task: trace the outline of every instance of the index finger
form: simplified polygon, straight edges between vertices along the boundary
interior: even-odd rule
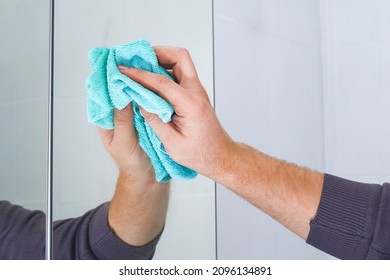
[[[135,68],[127,68],[119,67],[121,73],[127,76],[134,81],[154,92],[170,103],[171,103],[175,110],[177,112],[184,101],[188,96],[182,92],[182,87],[167,77],[162,75],[147,71]]]
[[[179,83],[183,85],[188,82],[198,81],[198,78],[196,70],[190,54],[187,49],[183,48],[175,47],[159,46],[155,46],[154,49],[160,65],[167,69],[172,69],[175,76]]]

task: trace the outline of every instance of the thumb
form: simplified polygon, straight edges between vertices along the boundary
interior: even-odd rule
[[[135,136],[134,127],[133,112],[131,103],[130,103],[123,109],[122,110],[114,109],[114,122],[115,126],[114,133],[114,138],[121,143],[124,143],[132,140],[131,137]]]
[[[174,140],[175,138],[176,140],[179,135],[178,130],[177,132],[171,122],[165,123],[160,119],[158,115],[148,112],[144,109],[145,108],[140,107],[140,110],[143,116],[146,121],[152,128],[159,138],[164,145],[169,147],[169,140]]]

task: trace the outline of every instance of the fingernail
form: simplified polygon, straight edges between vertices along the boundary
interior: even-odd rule
[[[126,70],[130,68],[127,67],[122,65],[120,65],[119,64],[118,69],[122,70]]]

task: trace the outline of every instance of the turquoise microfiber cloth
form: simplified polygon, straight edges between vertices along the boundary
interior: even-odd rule
[[[95,48],[90,51],[89,58],[93,70],[87,81],[87,92],[88,96],[87,101],[88,121],[105,129],[114,129],[114,108],[121,110],[132,102],[134,114],[134,125],[138,135],[140,145],[150,158],[156,175],[156,180],[160,182],[168,182],[171,178],[190,179],[194,178],[197,174],[196,172],[175,162],[167,153],[163,145],[151,127],[145,120],[140,111],[138,105],[143,107],[147,111],[158,115],[162,121],[167,122],[171,121],[171,117],[174,112],[172,105],[153,92],[142,86],[121,73],[118,69],[119,65],[141,69],[163,75],[173,79],[166,70],[158,65],[158,61],[153,49],[147,40],[138,40],[127,44],[111,48]]]

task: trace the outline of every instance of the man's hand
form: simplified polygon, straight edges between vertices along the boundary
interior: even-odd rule
[[[122,110],[115,109],[114,114],[115,129],[111,130],[106,130],[99,127],[99,131],[104,146],[107,151],[115,161],[119,170],[119,174],[115,192],[110,204],[108,219],[109,225],[122,240],[129,244],[137,246],[146,244],[157,236],[161,231],[164,225],[166,216],[169,192],[169,183],[156,183],[154,170],[149,158],[140,146],[133,122],[133,114],[132,105],[130,104]]]
[[[221,162],[226,153],[230,148],[233,142],[221,126],[209,101],[208,96],[198,77],[193,63],[187,50],[182,48],[168,47],[155,47],[155,51],[159,61],[160,65],[168,69],[175,78],[177,83],[164,76],[132,68],[120,68],[121,72],[137,82],[157,93],[163,98],[173,105],[175,112],[170,123],[163,123],[158,116],[147,112],[141,108],[143,115],[161,140],[167,152],[174,160],[207,176],[212,177],[215,167],[214,161]]]
[[[209,101],[206,93],[198,78],[195,68],[189,54],[185,49],[168,47],[156,47],[155,51],[160,64],[173,74],[178,84],[163,76],[135,69],[121,69],[122,73],[158,94],[173,105],[175,112],[171,123],[164,123],[155,115],[142,111],[143,115],[159,137],[168,152],[174,160],[197,171],[229,188],[272,217],[301,237],[305,239],[309,232],[309,221],[314,218],[320,200],[323,178],[323,174],[272,158],[244,144],[236,143],[230,139],[219,123]]]
[[[145,182],[154,183],[154,171],[151,162],[149,158],[140,146],[133,122],[134,115],[131,103],[122,110],[114,109],[114,123],[115,129],[111,130],[106,130],[102,128],[98,128],[104,147],[114,160],[117,165],[121,175],[133,180],[139,184],[141,182]]]

